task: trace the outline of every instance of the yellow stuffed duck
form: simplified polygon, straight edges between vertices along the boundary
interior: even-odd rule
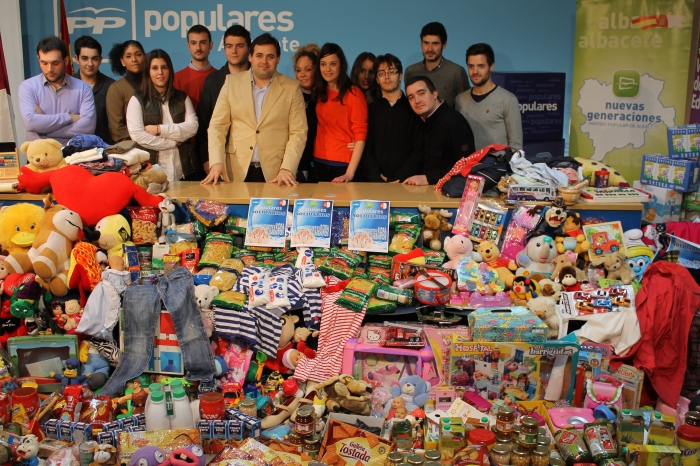
[[[0,210],[0,247],[9,254],[29,251],[38,233],[40,224],[44,215],[44,209],[40,206],[28,203],[18,203]]]

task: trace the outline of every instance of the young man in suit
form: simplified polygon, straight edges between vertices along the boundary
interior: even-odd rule
[[[280,46],[278,41],[267,32],[256,38],[251,45],[251,71],[228,75],[217,100],[208,130],[209,156],[209,175],[201,182],[205,184],[216,183],[221,179],[228,181],[267,182],[293,186],[297,184],[295,174],[304,149],[307,135],[307,125],[304,100],[299,82],[276,71],[280,58]]]

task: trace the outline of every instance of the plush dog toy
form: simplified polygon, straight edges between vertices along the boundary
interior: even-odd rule
[[[628,285],[636,277],[627,263],[625,256],[619,252],[615,252],[603,256],[592,259],[591,264],[597,267],[598,266],[603,265],[607,272],[607,279],[620,280],[623,284]]]
[[[45,213],[37,236],[31,249],[26,253],[22,252],[14,253],[6,258],[5,266],[9,274],[33,272],[37,275],[36,280],[53,294],[57,296],[65,296],[68,290],[67,279],[67,273],[70,267],[70,254],[75,242],[83,237],[83,224],[79,215],[61,205],[52,205],[52,199],[50,194],[45,200]],[[57,172],[45,172],[48,174]]]
[[[44,188],[50,185],[53,193],[58,203],[79,214],[85,226],[94,226],[105,217],[119,213],[134,199],[139,205],[157,207],[164,197],[149,194],[146,190],[137,186],[127,177],[120,173],[110,172],[94,176],[85,168],[75,165],[70,165],[57,170],[41,173],[35,173],[25,167],[20,168],[21,173],[18,178],[20,184],[27,192],[37,194]]]

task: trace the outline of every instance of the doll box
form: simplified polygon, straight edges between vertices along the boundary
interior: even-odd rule
[[[477,309],[468,316],[469,325],[473,331],[473,341],[494,342],[545,342],[547,338],[547,325],[530,311],[520,305],[502,309],[486,308]]]
[[[641,397],[644,375],[643,371],[627,364],[623,364],[616,370],[610,370],[609,368],[603,371],[610,374],[623,382],[623,389],[622,393],[623,401],[623,409],[639,409]]]
[[[575,378],[580,346],[576,343],[551,341],[542,343],[494,342],[480,342],[464,343],[453,339],[450,370],[450,385],[477,393],[488,400],[507,399],[511,402],[538,400],[557,401],[561,399],[572,400],[575,386]]]
[[[399,381],[401,377],[417,374],[417,358],[408,355],[404,356],[375,353],[359,353],[355,353],[354,378],[363,380],[374,388],[382,387],[390,392],[392,386],[400,387]]]
[[[424,325],[423,330],[427,337],[430,346],[433,352],[439,378],[439,382],[435,384],[431,382],[431,386],[446,386],[448,383],[448,376],[450,364],[451,350],[454,335],[462,342],[471,342],[473,336],[472,329],[466,326],[459,325],[448,327],[442,327],[434,325]]]
[[[78,340],[76,335],[39,335],[35,336],[13,337],[8,339],[7,349],[12,362],[12,375],[20,377],[40,377],[51,378],[50,371],[60,375],[63,371],[66,358],[78,358]]]

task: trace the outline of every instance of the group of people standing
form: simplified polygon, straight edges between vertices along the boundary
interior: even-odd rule
[[[64,72],[71,59],[62,40],[52,35],[42,39],[36,49],[42,73],[21,83],[19,94],[20,111],[27,131],[27,139],[54,138],[65,144],[74,134],[95,134],[109,144],[130,140],[151,153],[151,162],[158,164],[171,180],[196,180],[206,184],[233,181],[264,182],[292,185],[302,182],[397,182],[413,185],[435,184],[459,159],[488,144],[496,143],[522,149],[522,126],[517,98],[491,80],[495,59],[491,46],[481,43],[470,46],[466,52],[467,70],[443,56],[448,36],[442,23],[428,23],[420,32],[423,60],[404,69],[396,55],[362,52],[350,67],[339,44],[307,45],[295,51],[292,62],[296,80],[279,73],[280,43],[267,32],[252,40],[249,31],[237,24],[227,29],[223,39],[226,63],[218,70],[208,61],[213,44],[209,29],[198,24],[189,29],[186,42],[192,59],[187,67],[175,73],[169,54],[160,48],[146,53],[141,43],[131,40],[115,45],[108,54],[113,74],[123,77],[115,81],[99,71],[103,47],[93,38],[85,35],[75,41],[75,59],[80,69],[71,77]]]

